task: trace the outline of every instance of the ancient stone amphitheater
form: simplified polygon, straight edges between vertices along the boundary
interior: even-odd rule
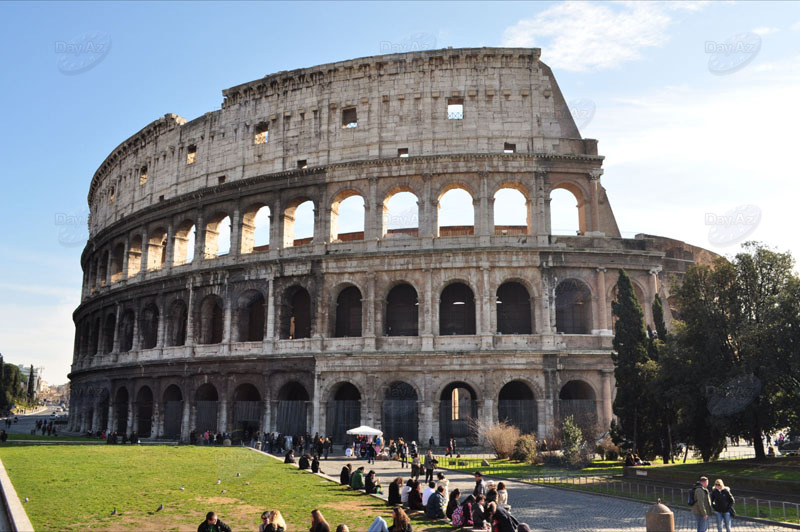
[[[675,240],[645,235],[622,239],[601,180],[603,162],[595,140],[581,138],[550,68],[540,61],[540,49],[481,48],[440,50],[364,58],[278,73],[224,90],[221,108],[189,122],[171,113],[151,123],[116,147],[95,173],[89,191],[90,237],[81,259],[84,273],[82,302],[74,314],[75,337],[69,430],[136,431],[141,437],[188,440],[191,432],[209,429],[239,434],[245,430],[328,434],[341,444],[345,430],[364,423],[381,428],[390,438],[474,441],[470,421],[507,421],[546,438],[572,413],[601,429],[611,423],[613,391],[611,303],[620,266],[629,271],[649,322],[655,293],[670,302],[670,288],[691,263],[708,261],[711,253]],[[568,237],[551,234],[550,192],[562,188],[575,195],[580,230]],[[469,194],[473,225],[447,225],[439,214],[442,198],[453,191]],[[495,199],[505,194],[523,215],[516,224],[501,224]],[[361,216],[360,230],[339,232],[340,212],[346,207]],[[392,198],[414,194],[413,208],[392,213]],[[307,216],[314,235],[299,237],[300,215]]]

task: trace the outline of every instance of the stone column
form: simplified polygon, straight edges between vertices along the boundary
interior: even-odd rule
[[[492,337],[495,331],[492,327],[491,322],[491,306],[490,302],[494,300],[489,291],[489,267],[487,263],[480,267],[481,273],[480,282],[477,284],[480,291],[480,296],[477,300],[476,310],[480,315],[480,320],[477,326],[476,332],[481,336],[481,343],[483,348],[492,348]]]
[[[369,185],[366,199],[364,197],[365,205],[364,238],[366,242],[373,242],[377,239],[382,238],[383,222],[383,213],[384,207],[382,201],[378,199],[377,188],[377,177],[370,177],[368,181]]]
[[[205,243],[206,229],[205,227],[202,213],[198,214],[195,226],[195,234],[194,253],[192,262],[201,261],[205,259]]]
[[[263,419],[262,432],[272,432],[271,425],[271,402],[268,398],[263,401]]]
[[[596,278],[598,297],[598,320],[596,321],[599,331],[596,333],[603,335],[609,335],[611,334],[609,322],[610,318],[606,294],[606,277],[605,277],[607,269],[603,267],[598,267],[596,270]]]
[[[271,273],[267,279],[268,286],[267,312],[265,342],[269,342],[269,345],[272,346],[275,339],[275,305],[274,282],[274,278]]]
[[[194,304],[194,297],[193,282],[190,278],[188,288],[187,316],[186,333],[186,340],[184,345],[189,346],[195,345],[197,342],[195,341],[194,322],[195,313]]]
[[[115,413],[114,410],[114,403],[113,399],[109,394],[109,399],[108,412],[106,432],[108,433],[112,432],[113,425]]]
[[[603,173],[603,169],[597,168],[591,170],[589,175],[590,185],[590,193],[591,209],[592,213],[591,218],[591,227],[590,231],[598,236],[604,234],[600,229],[599,202],[599,196],[600,178]]]
[[[141,341],[139,334],[139,327],[140,313],[138,310],[134,311],[133,332],[132,345],[131,351],[136,352],[140,351]]]
[[[166,332],[166,319],[167,321],[166,312],[165,297],[163,294],[158,298],[159,302],[158,306],[159,312],[157,328],[157,337],[156,348],[159,349],[163,348],[166,344],[165,340]]]
[[[314,374],[312,405],[312,420],[310,433],[313,434],[320,432],[320,389],[319,374],[316,370]]]
[[[174,249],[175,245],[174,226],[171,220],[167,225],[167,239],[166,248],[162,251],[165,255],[164,269],[167,270],[171,269],[174,263]]]
[[[194,420],[196,413],[189,400],[184,398],[182,401],[182,411],[181,429],[180,440],[183,442],[189,442],[190,433],[193,428]]]
[[[241,254],[242,234],[242,213],[238,201],[231,217],[230,252],[229,250],[229,255],[237,256]]]
[[[479,184],[478,197],[473,199],[473,207],[475,211],[475,235],[484,236],[488,236],[494,234],[494,220],[493,211],[494,199],[489,196],[488,185],[488,172],[479,172]]]
[[[218,402],[217,432],[227,432],[228,408],[228,402],[226,396],[221,396]]]
[[[223,328],[223,333],[222,344],[228,344],[228,348],[230,349],[230,344],[232,340],[232,309],[233,303],[231,294],[231,290],[228,284],[227,276],[224,281],[223,289],[224,293],[223,298],[224,309]]]
[[[604,428],[610,427],[613,415],[612,393],[611,379],[614,371],[610,369],[604,369],[600,371],[602,380],[602,394],[601,398],[602,402],[603,420]]]
[[[131,430],[135,430],[136,422],[136,418],[135,414],[136,410],[135,408],[136,402],[135,404],[133,393],[129,397],[128,406],[127,404],[128,412],[128,423],[126,429],[127,432],[130,432]]]
[[[99,415],[98,408],[99,410],[99,405],[94,405],[94,407],[92,411],[91,430],[92,432],[96,432],[99,428]]]
[[[537,241],[541,246],[547,243],[549,233],[548,214],[546,211],[545,202],[547,196],[545,184],[547,179],[547,172],[543,171],[536,171],[534,174],[534,186],[532,192],[533,196],[532,201],[532,207],[533,211],[532,215],[533,223],[529,230],[533,234],[537,235]]]
[[[159,437],[161,433],[160,420],[160,404],[158,400],[154,397],[152,405],[151,418],[151,433],[149,437],[151,439],[155,439]]]
[[[129,257],[130,249],[130,235],[126,235],[124,242],[124,251],[123,256],[122,269],[121,273],[120,280],[126,280],[128,277]]]

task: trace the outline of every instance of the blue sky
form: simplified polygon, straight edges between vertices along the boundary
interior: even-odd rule
[[[86,195],[93,172],[116,145],[153,120],[169,111],[191,119],[221,106],[221,90],[281,70],[422,47],[541,46],[543,61],[552,67],[585,137],[596,138],[606,159],[603,180],[624,237],[644,232],[677,238],[724,253],[735,253],[743,230],[729,225],[725,213],[745,213],[753,230],[746,236],[798,255],[797,206],[800,178],[794,159],[800,114],[800,3],[590,3],[309,3],[40,3],[0,3],[3,78],[0,153],[3,163],[0,221],[5,230],[0,247],[0,351],[9,362],[43,365],[48,382],[65,382],[72,354],[72,312],[79,302],[81,275],[79,259],[85,237]],[[80,66],[63,53],[64,46],[86,34],[103,36],[111,46],[103,59],[84,72],[63,74]],[[570,217],[555,219],[552,226],[570,231]]]

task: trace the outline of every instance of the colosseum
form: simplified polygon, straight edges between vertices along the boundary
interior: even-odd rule
[[[75,334],[69,431],[134,431],[142,438],[188,441],[193,431],[215,430],[239,435],[246,430],[328,434],[341,444],[347,429],[364,423],[382,429],[387,437],[474,443],[473,420],[488,423],[504,420],[541,437],[552,435],[567,414],[581,415],[601,430],[611,424],[614,389],[611,309],[619,267],[629,272],[650,324],[655,294],[670,303],[670,289],[692,263],[709,261],[712,253],[676,240],[642,234],[622,239],[601,178],[603,158],[594,139],[582,139],[550,68],[540,61],[540,49],[449,49],[369,57],[277,73],[224,90],[221,108],[190,121],[170,113],[148,125],[113,149],[93,176],[88,194],[90,236],[81,258],[84,275],[81,303],[74,314]],[[562,189],[575,196],[578,234],[558,235],[551,231],[551,192]],[[444,196],[455,193],[469,198],[462,209],[474,223],[449,226],[439,213]],[[340,210],[359,213],[360,225],[339,231]],[[506,223],[501,195],[523,213],[515,223]],[[413,207],[398,211],[392,201],[407,197]],[[298,234],[302,224],[314,229],[312,236]]]

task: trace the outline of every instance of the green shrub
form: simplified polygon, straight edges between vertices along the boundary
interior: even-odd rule
[[[534,434],[527,434],[521,436],[516,442],[512,456],[514,460],[527,462],[533,464],[538,463],[540,459],[538,449],[538,445]]]
[[[564,421],[562,428],[563,435],[562,446],[563,459],[565,466],[573,469],[581,469],[587,466],[592,461],[594,453],[590,446],[585,441],[581,429],[575,424],[573,416],[569,416]]]

